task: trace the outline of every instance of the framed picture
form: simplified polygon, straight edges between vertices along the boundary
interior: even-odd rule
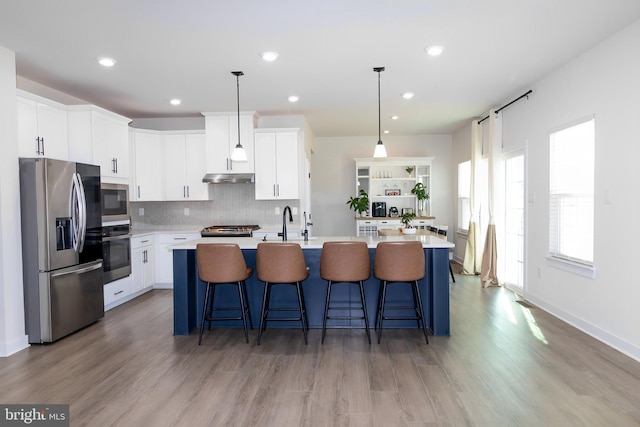
[[[385,189],[385,196],[397,196],[401,195],[401,190],[399,189]]]

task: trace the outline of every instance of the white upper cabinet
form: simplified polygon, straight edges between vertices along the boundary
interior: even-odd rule
[[[186,133],[175,134],[164,134],[164,169],[163,174],[164,180],[165,200],[208,200],[208,184],[203,183],[202,179],[206,172],[206,158],[205,137],[204,133]]]
[[[206,141],[206,173],[254,173],[254,149],[253,132],[256,122],[256,112],[240,112],[240,141],[247,154],[248,162],[231,162],[231,154],[238,141],[238,113],[206,113],[202,113],[205,117]]]
[[[44,157],[65,160],[69,159],[68,129],[67,122],[67,113],[64,105],[18,90],[17,105],[19,152],[19,157]]]
[[[72,158],[76,156],[87,162],[90,151],[92,159],[89,163],[94,163],[101,167],[102,182],[123,183],[128,184],[130,171],[129,156],[129,142],[128,125],[130,119],[91,105],[79,105],[77,106],[68,106],[69,140],[69,151]]]
[[[254,136],[255,142],[255,154],[257,161],[255,167],[255,196],[257,200],[288,199],[296,199],[300,198],[299,184],[301,171],[305,170],[300,166],[299,149],[299,129],[257,129]]]
[[[133,201],[156,201],[163,200],[162,175],[162,154],[164,150],[163,137],[158,131],[134,130],[130,133],[134,162],[133,185],[130,191],[130,199]]]

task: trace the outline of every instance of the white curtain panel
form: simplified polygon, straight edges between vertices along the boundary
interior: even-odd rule
[[[481,158],[482,154],[482,126],[476,119],[472,123],[471,147],[470,200],[470,220],[464,257],[462,274],[473,275],[479,274],[481,270],[482,248],[479,241],[478,224],[480,209],[480,183],[478,179],[478,162]]]
[[[495,113],[495,110],[491,110],[489,114],[489,143],[485,145],[488,163],[488,181],[487,185],[488,193],[488,202],[489,224],[486,235],[481,267],[481,281],[483,287],[492,286],[499,286],[497,274],[497,246],[496,231],[494,213],[496,177],[497,161],[496,157],[500,152],[502,137],[502,123],[501,116]]]

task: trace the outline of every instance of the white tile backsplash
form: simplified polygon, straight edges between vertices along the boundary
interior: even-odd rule
[[[288,224],[289,230],[295,230],[298,224],[302,224],[300,204],[300,200],[255,200],[255,184],[210,184],[209,189],[210,201],[141,202],[131,202],[132,225],[134,229],[182,230],[191,229],[197,230],[206,226],[222,224],[258,224],[264,229],[279,230],[282,225],[282,210],[287,205],[298,210],[298,215],[294,215],[294,224]],[[280,215],[275,214],[275,207],[279,207]],[[144,212],[144,216],[139,215],[141,207]]]

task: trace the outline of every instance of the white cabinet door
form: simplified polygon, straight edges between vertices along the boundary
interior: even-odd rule
[[[164,166],[164,176],[165,200],[208,200],[208,184],[203,183],[202,179],[206,173],[205,134],[192,134],[171,134],[165,135]]]
[[[255,192],[257,200],[286,199],[299,199],[299,172],[298,147],[298,131],[285,131],[283,132],[255,132],[255,151],[257,160],[255,175]]]
[[[254,127],[254,113],[245,113],[241,112],[240,121],[240,141],[246,152],[248,161],[244,162],[235,162],[231,161],[231,154],[238,141],[238,115],[205,115],[207,172],[210,173],[254,173],[254,167],[253,131]]]
[[[269,200],[277,198],[277,191],[276,150],[276,140],[275,133],[261,133],[255,133],[255,154],[258,161],[255,168],[255,196],[256,200]]]
[[[154,255],[154,240],[152,236],[142,236],[140,237],[135,237],[131,239],[131,260],[133,288],[133,293],[153,286],[155,274]]]
[[[120,122],[94,111],[92,117],[93,149],[94,157],[94,161],[101,166],[101,176],[128,180],[129,176],[129,143],[128,126],[126,122]]]
[[[163,145],[162,136],[158,134],[138,131],[134,131],[132,140],[135,163],[134,186],[130,192],[130,199],[136,201],[154,201],[163,200],[162,183],[162,171],[161,154],[163,150]]]
[[[297,132],[278,132],[276,135],[276,165],[277,175],[278,199],[299,199],[299,177],[300,171],[298,161],[298,136]]]
[[[187,193],[185,182],[185,171],[187,167],[185,154],[186,148],[186,139],[184,134],[176,135],[164,135],[164,166],[163,175],[165,200],[171,201],[178,200],[185,200]]]
[[[200,233],[169,233],[156,235],[155,256],[155,287],[160,288],[173,288],[173,252],[167,248],[171,245],[196,239],[200,237]]]
[[[88,162],[86,158],[90,153],[92,157],[91,162],[101,167],[101,177],[103,182],[107,182],[129,184],[130,168],[129,130],[128,125],[130,119],[92,105],[82,106],[69,106],[68,118],[69,126],[69,143],[71,156],[74,160]],[[79,151],[78,157],[74,158],[74,151]],[[91,146],[91,150],[87,149],[87,145]]]
[[[204,134],[186,134],[186,151],[185,155],[186,161],[186,179],[187,193],[189,200],[209,200],[209,184],[201,182],[207,172],[206,157],[206,142]]]
[[[63,108],[21,97],[17,97],[19,152],[19,157],[44,157],[65,160],[69,160],[69,151],[67,117],[67,113]]]

